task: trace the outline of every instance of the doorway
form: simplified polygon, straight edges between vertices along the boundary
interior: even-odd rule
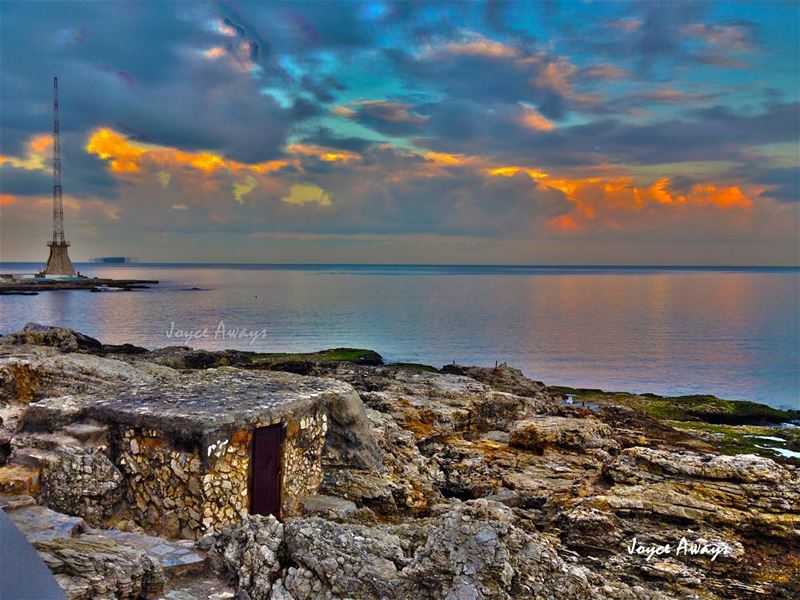
[[[250,514],[273,515],[280,519],[281,492],[280,488],[281,470],[281,457],[283,429],[280,423],[266,427],[255,429],[253,435],[251,463]]]

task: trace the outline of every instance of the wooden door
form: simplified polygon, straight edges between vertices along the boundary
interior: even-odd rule
[[[271,514],[280,518],[280,482],[282,438],[282,428],[281,424],[277,424],[254,430],[251,461],[250,514],[267,515]]]

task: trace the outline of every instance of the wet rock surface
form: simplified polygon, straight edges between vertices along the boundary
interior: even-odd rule
[[[235,352],[210,353],[184,348],[156,351],[99,345],[72,331],[34,328],[0,339],[0,435],[7,464],[0,464],[0,504],[35,544],[72,598],[228,598],[280,600],[397,598],[457,600],[537,598],[659,599],[796,598],[800,594],[800,474],[793,462],[746,454],[726,455],[688,427],[677,428],[632,404],[565,405],[563,390],[550,388],[503,364],[495,368],[448,366],[437,372],[422,368],[286,357]],[[319,395],[319,423],[325,435],[320,489],[297,498],[297,515],[280,523],[272,517],[248,516],[212,531],[196,543],[145,535],[114,488],[119,476],[104,461],[114,444],[103,416],[117,412],[121,398],[133,402],[155,392],[177,400],[141,418],[194,427],[215,415],[196,409],[209,389],[228,389],[220,423],[253,409],[252,398],[278,381],[299,391],[339,390],[337,397]],[[231,443],[236,457],[246,458],[246,445]],[[181,533],[164,519],[163,537]],[[87,400],[106,407],[87,414]],[[177,500],[167,493],[160,507]],[[153,525],[163,514],[152,509]]]

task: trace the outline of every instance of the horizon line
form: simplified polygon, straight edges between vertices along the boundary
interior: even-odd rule
[[[182,265],[215,266],[245,265],[254,266],[354,266],[377,267],[499,267],[550,268],[727,268],[767,268],[800,269],[800,264],[794,265],[779,265],[717,264],[628,264],[544,263],[390,263],[320,262],[240,262],[206,261],[134,261],[123,263],[109,263],[93,262],[89,260],[75,260],[75,264],[103,267],[112,267],[146,265]],[[10,261],[0,260],[0,265],[22,264],[39,265],[44,261]]]

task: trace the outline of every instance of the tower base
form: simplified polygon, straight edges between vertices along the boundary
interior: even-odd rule
[[[69,242],[63,242],[59,243],[51,242],[47,244],[50,248],[50,254],[45,268],[42,274],[46,276],[67,276],[72,277],[76,276],[76,272],[72,263],[68,255],[68,250]]]

